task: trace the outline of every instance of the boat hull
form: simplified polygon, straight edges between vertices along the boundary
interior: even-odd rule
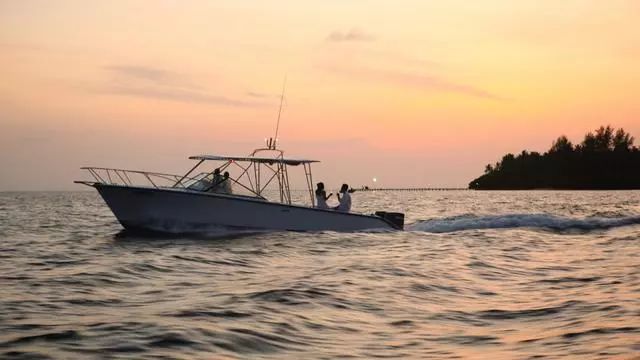
[[[212,232],[220,230],[241,230],[252,231],[275,230],[300,231],[355,231],[373,229],[394,229],[394,225],[380,217],[318,209],[301,206],[276,203],[254,198],[167,188],[151,188],[98,184],[94,184],[96,188],[123,227],[131,231],[146,231],[170,233],[193,233]]]

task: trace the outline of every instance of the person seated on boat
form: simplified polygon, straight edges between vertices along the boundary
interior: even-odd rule
[[[213,178],[210,183],[210,184],[207,189],[208,192],[218,192],[222,182],[223,182],[223,178],[220,172],[220,168],[216,168],[213,173]]]
[[[329,209],[329,207],[326,201],[334,194],[330,193],[327,197],[323,182],[318,182],[320,183],[317,183],[317,189],[315,190],[316,202],[316,207],[320,209]]]
[[[219,168],[216,168],[213,173],[213,180],[214,184],[218,184],[222,182],[223,181],[223,177],[222,176]]]
[[[348,184],[342,184],[339,195],[338,193],[337,195],[339,203],[338,207],[333,208],[338,211],[345,212],[350,212],[351,206],[351,197]]]
[[[228,194],[232,194],[232,183],[231,185],[232,180],[228,177],[230,176],[229,172],[225,172],[221,183],[219,186],[220,188],[218,192]]]

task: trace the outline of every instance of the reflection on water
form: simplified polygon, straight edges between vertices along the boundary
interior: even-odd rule
[[[637,255],[640,238],[640,192],[459,192],[419,193],[354,193],[354,206],[363,213],[384,209],[406,211],[410,231],[367,233],[262,233],[220,237],[207,234],[197,237],[142,237],[124,232],[95,193],[0,193],[0,285],[0,358],[291,358],[388,357],[411,358],[528,358],[533,356],[592,358],[630,357],[640,352],[640,261]]]

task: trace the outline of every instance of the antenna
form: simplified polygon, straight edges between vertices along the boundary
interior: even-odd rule
[[[285,75],[281,94],[280,105],[277,119],[277,123],[275,133],[275,135],[273,139],[273,149],[275,149],[278,137],[279,126],[281,115],[284,97],[285,88],[286,86],[287,76]]]

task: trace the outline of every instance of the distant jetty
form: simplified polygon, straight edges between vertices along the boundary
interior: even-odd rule
[[[633,145],[634,138],[622,129],[616,130],[609,126],[602,126],[594,132],[587,133],[581,143],[574,146],[565,136],[560,136],[546,153],[522,151],[519,155],[505,154],[500,162],[486,166],[485,173],[469,183],[469,189],[486,190],[566,189],[571,190],[601,190],[640,189],[640,149]]]
[[[375,188],[363,187],[358,189],[353,189],[353,191],[380,191],[385,192],[402,191],[406,191],[410,192],[412,191],[416,192],[423,191],[452,191],[471,190],[468,188],[460,188],[438,187],[426,187],[404,188]]]

